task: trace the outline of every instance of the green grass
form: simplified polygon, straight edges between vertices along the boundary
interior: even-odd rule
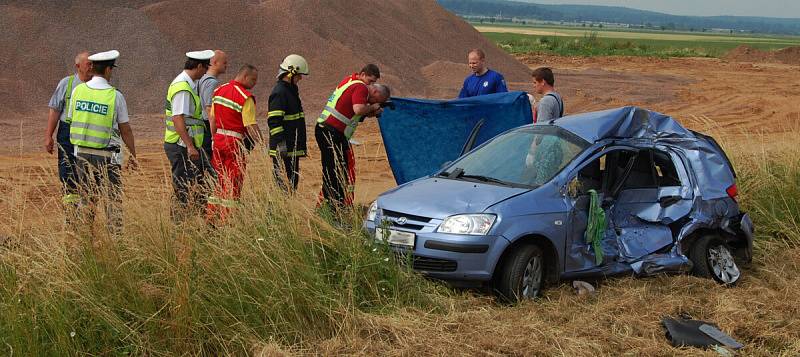
[[[77,238],[33,230],[17,250],[0,249],[0,352],[16,355],[204,355],[249,355],[262,343],[272,342],[285,346],[308,346],[347,330],[363,313],[387,314],[399,308],[419,308],[434,313],[439,307],[437,299],[449,293],[394,262],[393,256],[386,246],[375,244],[360,231],[361,214],[354,212],[346,217],[352,228],[338,230],[270,185],[268,173],[253,169],[248,179],[254,181],[255,189],[247,194],[241,213],[224,226],[212,231],[200,218],[176,227],[168,217],[168,205],[147,199],[159,195],[141,194],[126,205],[126,236],[112,241],[102,233],[93,239],[86,233]],[[24,224],[26,218],[19,216],[17,223]],[[57,225],[48,228],[58,233]]]
[[[633,56],[678,57],[722,57],[730,50],[740,45],[746,45],[762,50],[773,50],[800,45],[800,37],[763,37],[710,34],[660,33],[624,31],[610,31],[590,29],[585,30],[562,28],[548,28],[515,26],[499,27],[478,27],[485,36],[510,53],[544,53],[568,56],[599,56],[610,55]]]
[[[780,152],[769,152],[740,154],[735,158],[739,170],[738,185],[742,196],[740,200],[743,209],[749,212],[755,223],[759,236],[786,243],[795,247],[800,247],[800,153],[796,149]]]
[[[706,42],[663,40],[626,40],[602,38],[592,33],[580,37],[562,36],[545,36],[487,32],[485,36],[510,53],[544,53],[568,56],[608,56],[612,55],[627,56],[684,57],[722,57],[729,51],[743,43],[727,42]],[[764,50],[772,50],[787,47],[772,43],[753,43],[748,45],[752,47]]]
[[[380,330],[383,325],[364,329],[364,323],[384,314],[405,330],[419,321],[408,317],[410,312],[430,319],[428,313],[440,313],[462,322],[458,313],[452,316],[454,299],[451,291],[416,275],[395,263],[390,252],[359,232],[361,213],[353,212],[348,218],[352,228],[336,229],[271,186],[268,165],[251,165],[242,211],[225,226],[211,231],[198,219],[175,228],[167,215],[169,204],[158,189],[137,194],[126,201],[127,236],[113,241],[102,235],[92,239],[85,235],[73,239],[58,233],[58,224],[42,225],[34,220],[42,206],[28,202],[25,195],[10,194],[1,204],[11,206],[11,224],[19,227],[21,246],[13,249],[0,247],[0,351],[13,356],[66,355],[254,355],[267,344],[314,352],[325,341],[379,341],[381,336],[363,336],[364,331]],[[800,246],[800,157],[792,140],[787,142],[787,148],[774,152],[739,152],[739,139],[720,138],[738,169],[741,206],[752,214],[760,240],[757,245],[767,261],[773,249]],[[541,302],[566,317],[574,303],[567,305],[556,300]],[[453,343],[434,334],[425,336],[425,341],[443,344]],[[626,289],[636,292],[654,281],[645,280]],[[660,292],[652,298],[670,297],[673,292]],[[718,294],[733,294],[736,290],[718,289]],[[593,309],[585,300],[577,308]],[[555,337],[565,334],[556,327]],[[753,272],[764,276],[770,270]],[[523,329],[532,321],[525,321],[519,328]],[[790,348],[780,345],[776,351]]]
[[[550,25],[539,24],[531,25],[500,23],[493,24],[472,22],[472,25],[481,32],[494,32],[528,34],[544,33],[548,35],[567,36],[582,36],[587,33],[594,32],[599,36],[605,38],[634,39],[671,40],[707,42],[705,41],[720,42],[755,43],[761,42],[788,45],[800,45],[800,36],[755,34],[731,34],[727,33],[676,31],[665,30],[605,27],[606,28]]]

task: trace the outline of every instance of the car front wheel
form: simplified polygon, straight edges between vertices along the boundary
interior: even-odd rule
[[[715,235],[706,235],[698,239],[691,248],[689,256],[694,266],[693,273],[698,276],[712,279],[724,285],[733,285],[741,278],[741,271],[735,261],[732,253],[730,249],[723,239]]]
[[[515,249],[505,261],[500,272],[500,276],[496,277],[496,283],[495,290],[504,301],[515,302],[524,299],[533,299],[540,295],[544,285],[544,257],[542,251],[538,246],[532,245],[524,245]]]

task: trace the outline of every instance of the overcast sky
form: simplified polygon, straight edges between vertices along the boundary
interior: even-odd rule
[[[525,0],[529,2],[548,4],[575,4],[621,6],[638,9],[655,11],[678,15],[705,16],[725,15],[800,18],[800,0]]]

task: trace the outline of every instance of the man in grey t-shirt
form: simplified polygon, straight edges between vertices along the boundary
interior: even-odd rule
[[[532,72],[534,92],[542,96],[534,111],[534,123],[544,122],[564,116],[564,104],[562,98],[554,89],[554,76],[552,70],[546,67],[537,68],[533,73]]]
[[[213,134],[216,130],[216,124],[211,109],[213,102],[213,92],[219,85],[218,76],[226,72],[228,62],[226,53],[220,50],[216,50],[214,56],[211,60],[209,69],[201,78],[198,82],[198,93],[200,97],[203,110],[202,114],[206,130],[204,137],[202,148],[209,161],[212,159],[212,138]]]
[[[62,184],[63,193],[62,200],[66,207],[78,204],[80,200],[77,190],[77,182],[76,161],[73,151],[73,147],[70,141],[70,126],[67,116],[69,102],[72,92],[78,85],[91,79],[91,63],[88,59],[89,53],[84,51],[75,56],[75,74],[63,78],[58,84],[48,104],[49,109],[48,120],[45,133],[44,149],[51,155],[57,149],[59,178]],[[54,142],[54,132],[56,137]]]

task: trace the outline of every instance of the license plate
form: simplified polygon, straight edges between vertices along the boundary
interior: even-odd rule
[[[413,248],[415,243],[415,234],[413,233],[395,230],[392,229],[376,228],[375,235],[376,239],[395,245],[405,246]]]

